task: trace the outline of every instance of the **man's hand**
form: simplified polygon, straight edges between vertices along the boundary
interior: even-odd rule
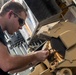
[[[45,60],[48,56],[49,55],[49,51],[47,50],[43,50],[39,51],[34,52],[36,53],[35,56],[37,61],[41,62]]]

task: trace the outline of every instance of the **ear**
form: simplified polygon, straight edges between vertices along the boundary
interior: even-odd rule
[[[8,13],[8,16],[10,20],[11,15],[12,17],[13,11],[11,9]]]

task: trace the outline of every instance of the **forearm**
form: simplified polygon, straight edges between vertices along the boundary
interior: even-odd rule
[[[31,63],[32,62],[36,60],[35,55],[35,53],[33,53],[23,56],[18,55],[14,56],[8,55],[10,56],[5,56],[3,57],[4,59],[5,60],[1,59],[0,60],[2,60],[2,63],[0,65],[1,69],[5,71],[5,72],[18,69],[25,67]]]
[[[11,71],[12,70],[15,69],[13,70],[18,69],[25,68],[22,70],[25,70],[27,66],[29,67],[31,67],[27,65],[32,64],[30,63],[36,60],[34,53],[33,54],[29,54],[24,56],[18,56],[20,55],[16,56],[15,56],[10,59],[11,61],[10,66],[12,64],[11,68],[12,67]]]
[[[34,61],[32,62],[26,66],[22,68],[18,69],[16,69],[9,72],[11,73],[17,73],[25,70],[36,65],[38,63],[40,63],[38,61]]]
[[[21,68],[9,71],[11,74],[20,72],[25,70],[33,66],[28,65],[25,67]]]

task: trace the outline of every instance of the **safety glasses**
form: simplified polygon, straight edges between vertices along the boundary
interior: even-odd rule
[[[12,13],[18,17],[18,19],[19,25],[22,26],[25,24],[25,20],[19,17],[19,15],[14,12]]]

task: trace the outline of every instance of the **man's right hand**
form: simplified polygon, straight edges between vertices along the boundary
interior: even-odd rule
[[[48,56],[49,55],[49,51],[47,50],[39,50],[41,51],[36,51],[35,54],[36,60],[40,62],[44,61]]]

